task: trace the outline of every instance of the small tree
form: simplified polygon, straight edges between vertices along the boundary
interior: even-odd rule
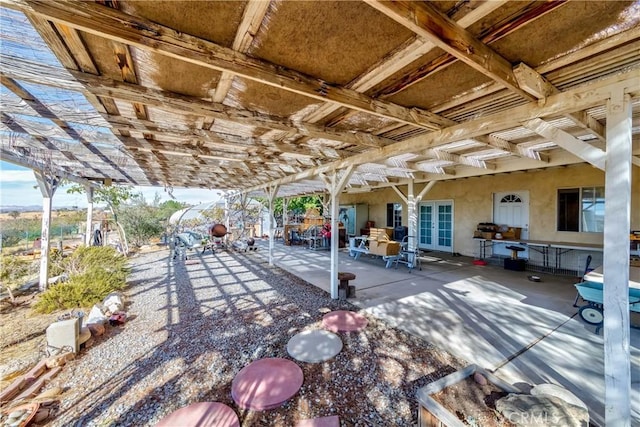
[[[18,211],[15,210],[10,212],[7,214],[15,220],[19,217],[21,213]]]
[[[159,220],[165,222],[170,218],[172,214],[188,206],[184,203],[173,200],[168,200],[157,205],[158,212],[157,215]]]
[[[296,215],[303,215],[309,208],[317,208],[322,211],[322,199],[318,196],[299,196],[301,197],[291,198],[288,202],[287,211]],[[277,217],[281,217],[283,212],[283,198],[276,198],[274,201],[274,215]],[[256,198],[256,200],[260,201],[263,205],[268,207],[268,201],[264,198]]]
[[[141,194],[133,197],[131,204],[121,206],[120,211],[120,219],[127,234],[131,239],[132,243],[138,247],[149,242],[151,238],[159,236],[164,230],[164,224],[166,220],[161,217],[159,208],[147,204]]]
[[[134,194],[132,186],[113,185],[108,186],[103,186],[94,190],[94,200],[99,203],[106,203],[110,211],[114,218],[122,246],[123,252],[126,256],[128,252],[128,246],[124,229],[118,220],[117,210],[120,206],[132,198]],[[66,192],[70,194],[81,194],[86,192],[86,188],[84,186],[77,184],[73,184]]]

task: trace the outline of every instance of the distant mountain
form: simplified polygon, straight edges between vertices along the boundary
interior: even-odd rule
[[[42,210],[42,206],[33,205],[27,206],[22,206],[8,205],[6,206],[1,206],[0,208],[0,212],[5,213],[14,211],[23,212],[39,211]]]
[[[6,206],[0,206],[0,213],[7,213],[15,211],[20,212],[38,212],[42,211],[42,206],[36,205],[22,206],[8,205]],[[52,208],[53,211],[66,210],[79,210],[78,206],[69,206],[59,207],[57,206]]]

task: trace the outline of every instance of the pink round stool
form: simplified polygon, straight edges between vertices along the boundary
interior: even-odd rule
[[[264,358],[256,361],[243,368],[235,377],[232,382],[232,398],[241,409],[249,409],[258,411],[272,409],[280,406],[298,392],[303,382],[303,374],[301,368],[293,362],[282,358]]]
[[[199,402],[179,409],[171,413],[160,420],[156,427],[240,427],[239,419],[233,409],[226,405],[218,402]]]
[[[359,331],[365,328],[368,323],[367,319],[363,316],[356,312],[341,310],[333,311],[324,315],[322,321],[323,327],[332,332],[344,332]]]

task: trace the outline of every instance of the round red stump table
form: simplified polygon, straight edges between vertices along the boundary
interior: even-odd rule
[[[199,402],[179,409],[164,417],[155,427],[240,427],[239,419],[233,409],[226,405],[218,402]]]
[[[281,358],[264,358],[256,361],[243,368],[235,377],[232,382],[232,398],[241,409],[249,409],[258,411],[272,409],[280,406],[298,392],[303,382],[303,374],[301,368],[292,361]]]
[[[332,332],[344,332],[359,331],[363,329],[367,326],[368,322],[365,317],[356,312],[341,310],[333,311],[324,315],[322,321],[323,327]]]

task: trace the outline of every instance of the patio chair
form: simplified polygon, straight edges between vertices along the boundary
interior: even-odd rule
[[[592,260],[592,256],[590,255],[589,254],[586,260],[586,263],[584,272],[581,278],[581,282],[584,282],[584,277],[590,270],[590,264]],[[579,292],[577,292],[577,294],[573,304],[573,307],[578,307],[577,303],[581,296]]]

